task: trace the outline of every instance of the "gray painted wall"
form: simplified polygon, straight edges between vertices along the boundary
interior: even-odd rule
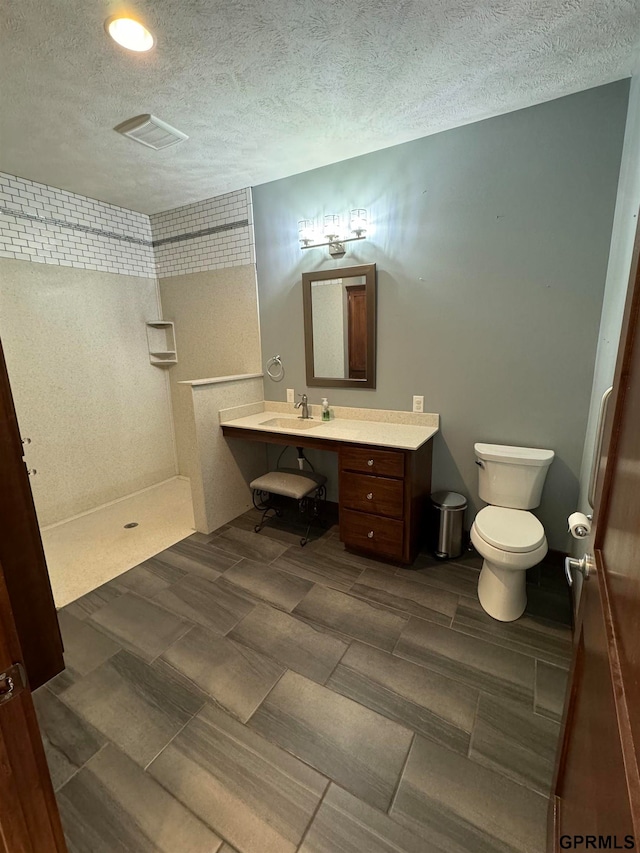
[[[587,500],[588,484],[593,458],[596,428],[602,394],[613,381],[625,303],[627,292],[640,205],[640,75],[631,80],[628,111],[613,228],[595,364],[592,395],[581,475],[580,511],[591,512]],[[576,542],[577,551],[584,552],[584,542]]]
[[[539,513],[552,547],[567,550],[566,517],[576,504],[626,114],[628,80],[609,85],[435,135],[254,188],[253,197],[263,362],[275,353],[281,354],[287,376],[278,384],[265,377],[265,399],[286,400],[286,386],[305,392],[301,276],[304,271],[375,262],[378,270],[378,386],[376,390],[310,389],[310,401],[318,403],[325,392],[334,404],[409,410],[413,393],[425,395],[425,411],[439,412],[442,420],[434,451],[433,489],[450,488],[469,495],[473,512],[480,507],[472,443],[481,441],[552,448],[558,454],[549,472]],[[367,207],[373,228],[369,240],[350,244],[344,260],[335,263],[324,249],[299,250],[296,220]],[[319,464],[336,484],[335,459],[326,453]]]

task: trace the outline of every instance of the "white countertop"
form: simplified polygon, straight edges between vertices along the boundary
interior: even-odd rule
[[[294,439],[301,437],[321,438],[325,440],[342,441],[407,450],[416,450],[438,432],[438,426],[386,422],[378,420],[351,419],[339,417],[327,422],[316,417],[312,419],[314,424],[312,428],[300,430],[263,423],[276,418],[294,421],[298,419],[297,414],[279,411],[267,410],[231,420],[224,418],[221,425],[241,429],[261,431],[290,436]]]

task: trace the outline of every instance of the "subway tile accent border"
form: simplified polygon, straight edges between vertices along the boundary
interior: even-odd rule
[[[149,240],[141,239],[79,224],[75,222],[58,219],[37,216],[25,213],[18,212],[12,209],[0,206],[0,214],[47,224],[84,232],[133,243],[139,245],[150,246],[155,245]]]
[[[153,241],[152,246],[156,247],[172,243],[180,242],[185,240],[217,233],[224,231],[232,230],[236,228],[248,226],[249,222],[245,219],[238,222],[220,225],[198,231],[181,234]]]

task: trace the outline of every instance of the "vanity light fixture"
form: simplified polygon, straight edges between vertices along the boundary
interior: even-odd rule
[[[138,52],[144,52],[150,50],[154,44],[154,38],[150,31],[145,28],[139,21],[126,17],[115,16],[105,20],[105,29],[112,39],[126,49]]]
[[[341,230],[340,221],[340,216],[333,214],[324,215],[324,220],[323,233],[326,239],[330,241],[334,241],[339,239]]]
[[[315,239],[314,224],[312,220],[306,219],[298,221],[298,230],[299,238],[302,248],[307,248],[313,243]]]
[[[313,221],[308,219],[303,219],[298,222],[298,232],[301,249],[305,249],[325,246],[329,246],[329,253],[333,256],[343,256],[346,250],[344,244],[352,241],[365,239],[367,228],[367,209],[358,208],[350,211],[348,232],[344,231],[341,224],[342,220],[341,215],[331,214],[324,215],[321,229],[316,227]]]

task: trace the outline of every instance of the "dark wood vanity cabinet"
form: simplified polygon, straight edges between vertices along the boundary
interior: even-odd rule
[[[424,541],[427,518],[427,506],[431,485],[432,442],[429,440],[416,451],[387,449],[371,446],[357,446],[342,444],[339,451],[339,492],[340,538],[347,548],[406,564],[412,563]]]
[[[376,445],[367,445],[312,435],[313,431],[292,435],[236,426],[225,422],[221,426],[224,437],[265,442],[269,444],[289,445],[339,453],[339,516],[340,538],[347,549],[406,565],[411,564],[425,541],[429,498],[431,489],[432,443],[431,437],[416,450],[405,450]]]

